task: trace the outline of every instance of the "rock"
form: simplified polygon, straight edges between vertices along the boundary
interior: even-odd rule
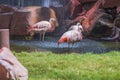
[[[10,26],[10,35],[22,35],[20,36],[25,35],[27,35],[27,28],[29,25],[28,19],[29,13],[29,11],[25,10],[16,10],[13,14]]]
[[[57,20],[57,19],[56,14],[54,10],[50,8],[37,6],[27,6],[29,7],[24,7],[23,10],[31,11],[30,12],[30,14],[28,18],[29,24],[29,25],[33,25],[38,22],[42,20],[47,20],[48,22],[50,18],[55,18]],[[59,25],[58,22],[59,21],[57,21],[57,25]]]
[[[0,13],[3,13],[14,12],[17,8],[10,6],[11,5],[0,4]]]
[[[28,71],[27,70],[17,59],[9,49],[5,47],[4,47],[0,49],[0,80],[8,80],[8,79],[12,80],[10,79],[15,80],[27,80],[28,78]]]
[[[8,80],[7,75],[7,70],[5,68],[5,66],[4,68],[1,64],[0,67],[0,80]]]

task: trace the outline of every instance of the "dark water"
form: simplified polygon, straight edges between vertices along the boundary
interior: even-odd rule
[[[29,41],[21,40],[11,40],[11,44],[14,45],[29,47],[32,47],[38,50],[39,51],[45,50],[46,51],[51,51],[57,53],[64,53],[68,52],[66,53],[71,52],[84,53],[89,52],[98,53],[102,53],[107,52],[112,50],[116,50],[120,51],[120,42],[102,42],[88,39],[84,39],[83,41],[75,43],[74,45],[68,48],[68,44],[67,43],[63,43],[59,46],[58,47],[57,42],[58,38],[49,38],[47,39],[46,37],[45,41],[42,41],[44,42],[38,40],[38,41],[33,40]]]

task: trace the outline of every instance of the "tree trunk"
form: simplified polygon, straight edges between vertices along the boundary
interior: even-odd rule
[[[11,19],[13,13],[0,13],[0,29],[9,29],[9,27]]]
[[[9,48],[10,47],[9,38],[9,29],[0,29],[0,49],[1,47],[5,47]]]
[[[101,5],[105,8],[114,7],[120,6],[120,1],[118,0],[103,0],[103,4]]]

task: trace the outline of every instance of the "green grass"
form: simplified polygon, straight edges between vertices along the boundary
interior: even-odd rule
[[[118,51],[114,51],[102,54],[95,54],[91,53],[81,54],[74,53],[68,54],[69,53],[63,54],[55,54],[51,52],[30,52],[32,53],[24,52],[17,52],[17,54],[14,50],[13,52],[15,55],[24,66],[28,69],[29,73],[29,80],[120,80],[120,52]]]

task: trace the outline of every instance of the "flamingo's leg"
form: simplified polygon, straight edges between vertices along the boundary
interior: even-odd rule
[[[70,43],[68,43],[68,50],[70,47]]]
[[[71,48],[73,48],[74,44],[73,42]]]
[[[43,34],[39,33],[40,34],[39,37],[40,42],[42,40],[41,37],[41,35]]]
[[[43,32],[42,42],[43,41],[44,41],[45,32]]]

